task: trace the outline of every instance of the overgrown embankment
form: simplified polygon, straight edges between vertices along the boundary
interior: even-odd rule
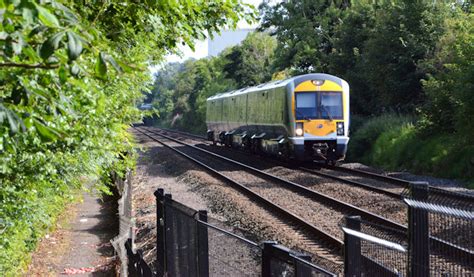
[[[74,192],[84,188],[87,180],[95,180],[100,191],[107,191],[106,185],[110,180],[110,171],[119,173],[134,166],[134,156],[125,154],[133,151],[133,144],[127,130],[132,123],[140,120],[142,115],[137,107],[140,103],[151,79],[146,66],[162,61],[165,54],[174,51],[178,44],[193,44],[194,39],[203,38],[205,30],[213,33],[224,27],[234,28],[241,16],[252,17],[253,12],[239,1],[214,1],[210,2],[182,1],[178,3],[171,1],[114,1],[90,2],[63,0],[41,1],[0,1],[0,237],[0,276],[15,276],[23,274],[31,250],[35,249],[38,239],[47,232],[66,203],[72,199]]]
[[[465,180],[470,188],[474,188],[474,145],[466,143],[465,137],[455,133],[441,133],[426,135],[413,117],[389,114],[368,119],[357,119],[354,125],[349,147],[347,160],[361,162],[367,164],[381,167],[388,170],[405,170],[412,173],[427,174],[439,177]]]

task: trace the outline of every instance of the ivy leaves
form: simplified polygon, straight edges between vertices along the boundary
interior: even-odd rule
[[[40,56],[45,60],[47,60],[59,47],[59,45],[61,41],[65,34],[65,32],[60,32],[55,34],[46,40],[42,45],[39,52],[40,52]]]
[[[56,50],[60,49],[60,44],[65,36],[67,35],[67,43],[65,46],[67,47],[67,51],[69,62],[76,60],[81,54],[83,50],[83,41],[84,39],[74,32],[69,30],[70,31],[61,31],[53,35],[44,42],[41,47],[39,51],[40,55],[42,59],[46,60],[52,56]]]
[[[68,31],[67,33],[68,41],[68,45],[67,43],[68,49],[68,56],[70,61],[76,60],[79,56],[81,53],[83,49],[81,38],[76,34],[74,32]]]
[[[107,72],[108,68],[107,69],[107,64],[109,64],[119,73],[120,73],[124,72],[122,68],[119,64],[112,56],[107,54],[103,52],[100,52],[97,58],[97,60],[95,66],[95,73],[98,78],[105,80],[107,76]]]
[[[41,22],[46,26],[51,27],[59,27],[60,25],[59,21],[56,16],[47,9],[37,4],[35,4],[35,7],[38,13],[38,17]]]

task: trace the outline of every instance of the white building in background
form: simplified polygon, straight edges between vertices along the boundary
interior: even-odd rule
[[[248,24],[244,19],[237,24],[238,29],[233,31],[229,30],[225,30],[221,31],[221,35],[216,35],[213,40],[208,39],[199,41],[195,40],[195,48],[193,51],[190,47],[181,45],[179,47],[180,54],[170,54],[165,57],[165,61],[168,63],[173,62],[182,62],[190,58],[199,59],[201,58],[215,56],[227,47],[233,46],[241,42],[246,37],[248,33],[254,30],[258,25],[258,23]],[[243,0],[244,3],[253,5],[257,8],[262,1],[263,0]],[[150,70],[153,73],[160,69],[163,65],[151,67]],[[270,3],[277,3],[282,0],[271,0]]]
[[[221,34],[215,34],[213,39],[208,39],[208,49],[207,57],[214,57],[218,55],[223,50],[228,47],[230,47],[238,44],[245,39],[248,34],[256,29],[252,28],[241,28],[243,29],[229,30],[225,30],[221,31]]]

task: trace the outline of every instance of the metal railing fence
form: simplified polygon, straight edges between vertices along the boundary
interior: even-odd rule
[[[164,194],[164,189],[158,189],[155,193],[157,208],[157,262],[156,267],[158,276],[299,276],[337,276],[332,273],[311,263],[309,256],[294,252],[274,242],[266,242],[258,244],[240,234],[226,230],[216,224],[208,223],[207,212],[202,210],[196,211],[172,199],[171,194]]]
[[[406,247],[399,243],[393,242],[399,235],[398,233],[394,236],[387,235],[386,233],[376,229],[383,229],[382,226],[372,226],[371,223],[362,221],[359,216],[348,216],[344,219],[346,220],[345,227],[342,227],[344,233],[345,269],[345,276],[406,276],[408,253]],[[370,231],[371,235],[366,231]]]
[[[410,188],[403,193],[405,202],[408,208],[408,230],[406,234],[402,232],[361,220],[359,216],[346,217],[346,222],[343,230],[345,237],[345,276],[421,276],[474,276],[474,203],[462,200],[457,200],[447,195],[430,195],[427,183],[414,182],[410,184]]]
[[[409,190],[404,193],[404,201],[408,206],[409,221],[408,219],[409,231],[410,272],[411,276],[474,276],[474,202],[458,201],[448,197],[430,195],[427,183],[412,183]]]

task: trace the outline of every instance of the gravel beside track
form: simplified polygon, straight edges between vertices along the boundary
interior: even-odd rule
[[[328,218],[343,218],[344,214],[314,201],[290,190],[280,184],[263,179],[243,170],[238,167],[208,155],[204,155],[196,150],[188,148],[173,142],[166,141],[170,146],[178,148],[183,152],[210,166],[221,173],[242,184],[262,196],[302,217],[304,219],[312,223],[317,227],[326,231],[343,241],[342,233],[337,220],[325,220]]]
[[[400,194],[404,191],[405,188],[399,186],[392,183],[374,179],[349,173],[338,171],[333,170],[326,168],[319,168],[319,171],[323,173],[329,174],[349,180],[365,183],[365,184],[384,189],[395,193]]]
[[[400,198],[391,197],[380,193],[376,193],[367,189],[356,187],[328,178],[317,176],[294,167],[285,165],[278,161],[224,147],[216,147],[195,137],[191,138],[181,134],[167,132],[167,135],[175,137],[186,142],[257,168],[268,173],[304,186],[310,189],[327,195],[380,215],[404,225],[407,219],[407,208]],[[312,204],[308,204],[304,201],[314,201],[298,194],[294,197],[281,187],[272,186],[260,178],[256,177],[243,176],[237,169],[225,169],[221,161],[211,161],[234,178],[242,178],[247,181],[249,186],[257,190],[263,195],[275,202],[290,209],[301,216],[317,225],[313,220],[319,220],[319,217],[311,218],[311,213],[320,209]],[[382,180],[335,170],[328,168],[319,168],[317,166],[310,169],[345,178],[389,190],[399,194],[404,190],[401,186]],[[341,219],[345,213],[339,211],[335,211],[322,204],[325,208],[321,214],[327,219],[336,212]],[[341,233],[338,220],[322,227],[333,235],[333,230]],[[357,164],[350,164],[342,166],[353,167],[383,175],[384,172]],[[461,189],[452,182],[442,188],[472,194],[472,190]],[[291,203],[300,203],[312,210],[309,214],[305,214],[305,210]],[[436,182],[429,182],[433,186],[442,186],[438,178]],[[278,199],[284,195],[291,202],[285,205],[285,200]],[[441,266],[447,263],[438,258]],[[413,181],[427,181],[414,178]],[[446,225],[441,220],[439,224]]]
[[[328,203],[322,202],[316,198],[308,198],[300,191],[296,193],[291,192],[286,192],[288,184],[283,187],[272,179],[269,179],[273,185],[269,186],[265,181],[253,175],[255,172],[245,177],[246,172],[241,170],[240,166],[236,168],[233,164],[230,168],[223,167],[223,163],[222,159],[217,159],[213,157],[208,153],[203,154],[202,152],[187,145],[182,145],[177,142],[173,142],[174,148],[179,148],[190,155],[196,156],[201,155],[199,159],[207,164],[215,164],[214,169],[219,172],[227,172],[227,175],[231,175],[233,179],[243,178],[241,182],[251,182],[246,184],[247,187],[254,187],[264,196],[268,199],[290,210],[306,220],[334,236],[342,238],[342,233],[338,224],[344,215],[355,214],[360,213],[349,209],[340,203],[333,207],[337,207],[336,210],[329,208]],[[392,227],[403,231],[403,226],[398,225],[397,227]],[[280,197],[288,195],[290,193],[290,196],[285,199],[280,199]],[[389,224],[385,220],[379,221],[385,224]],[[232,176],[235,172],[239,172],[236,176]],[[310,208],[309,214],[306,208]],[[264,188],[269,190],[262,190],[262,186]],[[294,203],[299,203],[295,207]],[[289,202],[284,201],[288,198]],[[281,192],[277,189],[283,189]],[[229,163],[227,160],[224,163]],[[332,219],[329,222],[328,218]],[[324,203],[322,206],[320,203]],[[303,205],[305,208],[301,208]]]
[[[327,178],[320,177],[313,174],[298,170],[297,168],[289,168],[279,165],[279,162],[266,158],[252,155],[224,147],[216,147],[205,144],[197,139],[171,133],[172,132],[165,132],[166,134],[174,137],[220,155],[233,159],[289,181],[297,183],[310,189],[327,195],[382,216],[386,218],[405,225],[407,222],[407,206],[399,199],[394,199],[385,195],[343,183]]]
[[[461,182],[455,180],[412,174],[406,171],[391,172],[357,163],[341,163],[339,167],[342,168],[360,170],[377,174],[384,176],[397,178],[408,182],[415,181],[428,182],[430,186],[474,196],[474,190],[465,188]],[[206,137],[170,129],[159,129],[164,130],[170,134],[177,135],[203,143],[210,144],[210,142],[206,140]],[[360,176],[353,172],[348,174],[340,175],[342,176],[346,176],[352,180],[359,180],[364,181],[369,180],[369,183],[376,181],[371,178],[367,178],[367,176]],[[390,190],[397,191],[397,186],[389,181],[379,181],[372,184],[389,189]],[[329,170],[327,172],[337,176],[343,172],[339,171]]]
[[[337,272],[341,272],[342,268],[342,262],[341,257],[330,250],[315,244],[310,244],[305,236],[297,229],[279,219],[243,195],[238,191],[218,180],[199,168],[189,161],[177,155],[170,150],[163,147],[159,146],[161,153],[159,157],[161,169],[175,177],[178,182],[186,184],[188,193],[190,191],[194,194],[198,194],[203,200],[207,209],[211,211],[210,216],[216,216],[226,221],[230,225],[245,229],[247,232],[255,234],[254,240],[275,240],[291,248],[303,250],[308,253],[317,253],[317,256],[312,254],[313,261],[322,266]],[[152,145],[156,148],[158,144],[141,134],[134,132],[137,138]],[[153,217],[152,212],[148,217]],[[183,204],[187,204],[185,198]],[[173,199],[177,199],[174,194]],[[144,209],[149,213],[149,209]],[[150,223],[154,220],[148,220]],[[166,188],[166,186],[160,186]]]

